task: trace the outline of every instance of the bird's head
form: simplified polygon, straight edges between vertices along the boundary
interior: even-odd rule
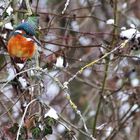
[[[23,22],[25,23],[22,23],[15,28],[15,30],[18,30],[25,31],[26,34],[33,36],[35,35],[35,28],[27,22]]]
[[[36,31],[38,27],[38,21],[39,21],[38,17],[32,16],[33,17],[28,17],[27,21],[20,24],[14,29],[16,30],[20,30],[25,31],[26,34],[32,36],[36,35]]]

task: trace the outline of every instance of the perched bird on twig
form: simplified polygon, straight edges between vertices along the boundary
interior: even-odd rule
[[[32,58],[37,50],[37,45],[35,39],[33,38],[36,34],[36,31],[38,27],[38,17],[32,16],[33,17],[28,17],[27,21],[24,22],[20,24],[16,27],[14,32],[12,34],[8,42],[7,48],[9,53],[11,57],[15,58],[19,58],[20,60],[24,61],[28,59]]]

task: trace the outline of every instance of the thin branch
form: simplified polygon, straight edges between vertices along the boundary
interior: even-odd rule
[[[62,12],[62,14],[64,14],[67,8],[70,3],[70,0],[67,0],[65,4],[65,6]]]
[[[93,125],[93,136],[95,136],[96,130],[97,119],[98,117],[101,106],[102,101],[103,99],[103,95],[102,95],[104,91],[106,85],[106,81],[109,67],[109,59],[106,59],[105,69],[103,82],[100,94],[100,98],[98,103],[97,110],[95,116],[94,122]]]
[[[17,77],[17,76],[29,71],[33,70],[37,70],[37,68],[29,68],[31,69],[27,69],[16,74],[15,75],[13,78],[13,79]],[[11,80],[7,81],[6,82],[0,89],[1,92],[3,89]]]
[[[25,116],[30,105],[34,102],[38,100],[39,99],[34,99],[30,101],[27,105],[24,111],[24,114],[23,115],[20,123],[19,126],[17,133],[16,140],[19,140],[20,132],[22,126],[24,121]]]
[[[51,44],[64,47],[69,48],[88,48],[97,47],[101,47],[102,44],[88,45],[84,46],[80,45],[72,46],[68,45],[64,44],[66,45],[61,44],[48,41],[42,40],[43,39],[39,40],[44,43]]]
[[[66,83],[68,84],[72,81],[80,74],[87,68],[92,66],[102,60],[107,57],[111,54],[120,49],[123,49],[129,41],[130,40],[126,40],[122,43],[120,44],[122,45],[120,45],[112,50],[112,51],[106,53],[101,57],[95,60],[94,60],[83,67],[78,71],[77,70],[76,74],[71,77]]]
[[[3,102],[4,101],[0,101],[1,105],[3,106],[7,113],[10,119],[13,124],[15,123],[15,121],[12,116],[9,109],[7,107]]]
[[[93,140],[97,140],[96,139],[92,139],[91,136],[90,136],[85,132],[74,125],[67,120],[62,116],[59,114],[58,113],[59,118],[67,124],[71,126],[71,127],[79,132],[84,135]]]
[[[29,0],[25,0],[25,2],[27,7],[28,13],[26,14],[30,16],[31,14],[32,16],[32,11],[30,5]]]
[[[124,125],[134,114],[140,107],[139,105],[137,108],[135,108],[132,112],[131,109],[127,112],[128,114],[131,110],[131,112],[127,117],[125,113],[126,118],[122,120],[117,128],[115,127],[112,131],[110,135],[106,138],[106,140],[110,140],[114,139],[115,135],[116,137],[117,132],[119,132]]]

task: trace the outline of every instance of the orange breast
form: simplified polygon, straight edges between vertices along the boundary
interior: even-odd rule
[[[30,58],[34,55],[36,47],[35,46],[34,41],[23,36],[19,34],[16,35],[11,37],[9,41],[8,42],[7,48],[10,55],[13,56],[21,58]]]

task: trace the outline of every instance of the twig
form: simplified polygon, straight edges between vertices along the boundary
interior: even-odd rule
[[[17,132],[16,140],[19,140],[20,132],[22,126],[24,121],[25,116],[30,105],[34,102],[38,100],[39,99],[34,99],[32,100],[28,103],[26,107],[23,115]]]
[[[9,17],[7,18],[2,21],[0,21],[0,27],[6,24],[7,22],[8,24],[13,17],[13,15],[9,15],[11,16],[7,16]]]
[[[76,105],[71,99],[69,91],[67,84],[67,82],[65,82],[62,84],[57,78],[53,78],[53,79],[59,86],[60,87],[62,88],[65,94],[65,96],[73,110],[75,111],[77,115],[79,115],[83,123],[84,128],[86,132],[91,138],[93,140],[95,140],[95,138],[90,134],[85,122],[85,121],[82,115],[80,109],[79,111]]]
[[[77,127],[67,120],[60,114],[57,113],[58,116],[60,120],[64,121],[64,122],[76,130],[82,134],[86,136],[92,140],[97,140],[91,136],[87,133]],[[51,109],[52,107],[45,103],[43,100],[39,99],[40,103],[41,103],[47,108]],[[70,131],[71,129],[65,125],[65,124],[60,121],[57,121],[64,126],[64,127]]]
[[[57,121],[62,125],[69,131],[71,131],[71,129],[69,127],[59,120]],[[75,135],[72,135],[72,137],[76,140],[78,140]],[[58,114],[58,116],[59,116],[59,115]]]
[[[86,46],[81,45],[71,46],[73,45],[68,45],[64,44],[66,45],[61,44],[48,41],[47,41],[40,39],[40,41],[44,43],[51,44],[64,47],[69,48],[88,48],[97,47],[101,47],[102,44],[86,45]]]
[[[110,54],[115,52],[116,51],[125,47],[129,40],[125,40],[121,45],[115,48],[111,51],[106,53],[101,57],[89,63],[83,67],[78,71],[77,71],[75,75],[72,75],[74,76],[70,78],[67,82],[68,85],[71,81],[72,81],[80,74],[87,68],[92,66],[97,63],[101,60],[102,60],[110,55]]]
[[[106,140],[110,140],[114,139],[115,135],[116,137],[117,132],[121,131],[120,130],[124,125],[127,121],[128,120],[129,120],[140,107],[138,104],[138,107],[133,110],[132,112],[131,108],[127,113],[130,113],[128,116],[125,114],[126,118],[120,122],[120,124],[117,128],[115,127],[112,131],[110,135],[106,138]],[[131,113],[130,112],[131,110]]]
[[[80,132],[82,134],[93,140],[97,140],[94,138],[95,139],[91,138],[91,136],[90,136],[85,132],[74,125],[67,120],[59,114],[58,113],[59,118],[66,123],[76,130]]]
[[[10,5],[12,1],[13,0],[10,0],[6,7],[3,11],[2,16],[3,16]]]
[[[32,12],[29,2],[29,0],[25,0],[25,2],[27,7],[28,13],[26,14],[30,16],[31,14],[32,16]]]
[[[10,111],[13,107],[21,98],[22,96],[23,98],[23,95],[27,92],[25,91],[29,90],[29,88],[36,86],[38,86],[38,84],[37,84],[27,87],[27,89],[22,93],[21,94],[18,99],[17,99],[13,105],[8,108],[7,109],[4,113],[0,115],[0,119],[2,117]]]
[[[65,6],[62,12],[62,14],[64,14],[70,2],[70,0],[67,0],[65,4]]]
[[[15,122],[11,114],[9,109],[7,107],[3,102],[4,101],[0,101],[1,105],[3,106],[6,111],[8,115],[11,120],[11,121],[14,125]]]
[[[110,62],[108,58],[106,61],[104,76],[103,82],[100,94],[100,98],[98,103],[97,110],[96,112],[94,121],[93,126],[93,136],[95,136],[96,130],[97,119],[98,117],[101,106],[101,104],[103,99],[103,95],[102,95],[104,91],[106,84],[107,75],[109,67],[109,62]]]
[[[13,78],[13,79],[19,75],[32,70],[37,70],[37,68],[31,68],[20,72],[16,74],[15,75]],[[7,81],[0,89],[1,92],[3,89],[11,80]]]
[[[106,62],[105,69],[104,78],[102,86],[101,93],[97,109],[95,116],[94,122],[93,125],[93,136],[95,136],[96,132],[96,127],[98,115],[100,110],[102,101],[103,99],[103,95],[102,95],[104,91],[106,83],[107,75],[109,67],[110,60],[109,56],[107,60],[106,58]],[[117,15],[117,0],[115,0],[114,9],[114,13],[115,23],[116,25],[118,21],[117,18],[118,20]],[[113,35],[112,42],[111,43],[112,47],[114,47],[116,42],[115,38]],[[114,25],[113,33],[116,34],[117,33],[117,29]]]

